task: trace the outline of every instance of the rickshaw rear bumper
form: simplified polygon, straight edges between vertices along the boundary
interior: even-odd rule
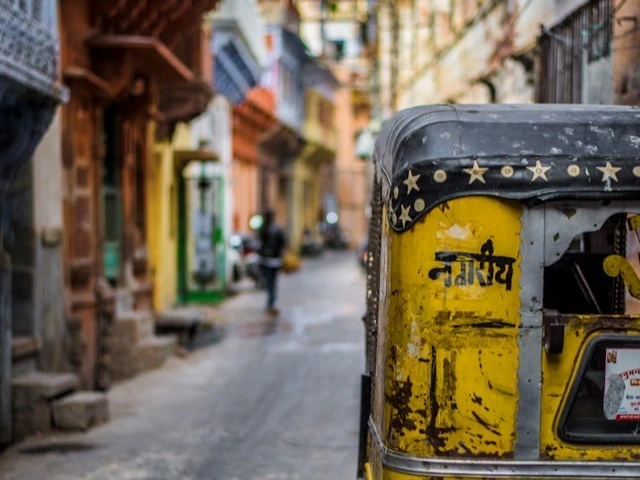
[[[410,475],[414,477],[434,478],[476,478],[489,479],[494,478],[525,479],[538,478],[551,479],[556,478],[611,479],[618,478],[631,479],[640,478],[640,462],[634,461],[572,461],[499,459],[422,457],[414,456],[391,450],[384,445],[373,422],[369,420],[369,428],[372,442],[371,447],[375,449],[384,469]]]

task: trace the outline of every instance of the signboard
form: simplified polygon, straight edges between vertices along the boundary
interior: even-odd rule
[[[605,383],[603,403],[603,411],[606,419],[618,421],[640,421],[640,349],[627,349],[607,348],[606,352],[605,373]]]

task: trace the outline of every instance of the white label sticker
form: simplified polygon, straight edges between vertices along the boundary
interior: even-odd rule
[[[605,378],[605,383],[603,405],[603,413],[608,420],[627,421],[635,421],[640,420],[640,349],[617,349],[606,349]]]

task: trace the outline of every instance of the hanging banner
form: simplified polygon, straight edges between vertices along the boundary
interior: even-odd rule
[[[603,403],[603,411],[606,419],[620,421],[640,421],[640,349],[615,349],[606,349],[605,376],[605,383]]]

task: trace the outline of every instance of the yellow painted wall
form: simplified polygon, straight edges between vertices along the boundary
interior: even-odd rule
[[[310,146],[304,149],[300,156],[296,159],[293,170],[292,207],[290,211],[292,216],[291,221],[292,231],[289,239],[291,248],[296,251],[300,248],[303,230],[307,227],[315,234],[315,227],[319,220],[318,213],[322,206],[322,193],[321,184],[322,180],[320,171],[321,165],[308,161],[310,153],[314,152],[316,147]]]
[[[172,141],[159,142],[155,141],[155,129],[151,127],[149,133],[149,143],[152,147],[147,173],[148,198],[147,221],[149,256],[153,281],[153,306],[156,311],[161,311],[175,305],[177,298],[177,239],[178,235],[177,226],[177,181],[174,177],[174,154],[176,150],[187,150],[191,148],[191,134],[186,124],[179,124],[176,129]]]
[[[322,206],[322,185],[323,179],[321,173],[322,162],[313,156],[317,154],[319,145],[335,153],[337,143],[337,139],[333,121],[327,126],[320,121],[320,104],[324,102],[325,106],[329,103],[319,92],[308,90],[306,94],[306,115],[304,127],[304,136],[308,143],[295,160],[293,171],[293,178],[291,218],[290,245],[296,252],[300,247],[303,231],[306,226],[315,234],[315,227],[319,220],[318,214]]]

